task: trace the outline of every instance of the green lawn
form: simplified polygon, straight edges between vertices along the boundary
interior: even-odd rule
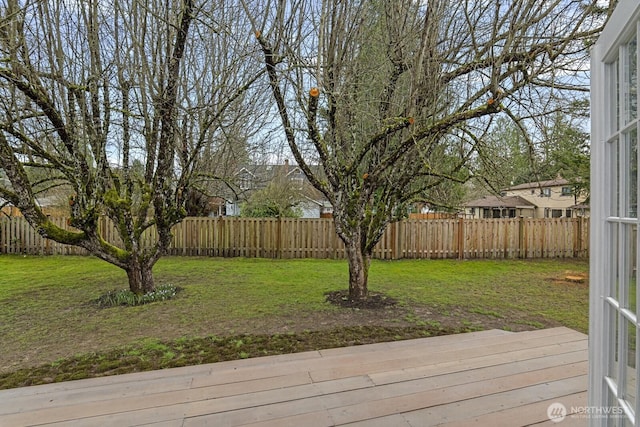
[[[174,300],[134,307],[99,308],[92,302],[108,291],[126,287],[126,274],[115,267],[91,257],[27,257],[2,255],[0,262],[0,387],[4,387],[138,370],[325,347],[490,328],[517,330],[563,325],[586,333],[588,322],[588,284],[563,281],[566,275],[587,275],[587,261],[473,261],[437,260],[373,261],[370,273],[370,289],[398,299],[398,308],[376,311],[338,308],[325,302],[325,292],[347,288],[347,266],[345,261],[323,260],[283,260],[168,257],[160,260],[155,269],[157,284],[171,283],[183,288]]]

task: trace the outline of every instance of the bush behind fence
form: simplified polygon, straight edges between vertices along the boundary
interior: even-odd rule
[[[505,219],[470,220],[466,219],[406,220],[390,224],[372,255],[379,259],[426,259],[449,258],[467,259],[534,258],[566,258],[589,257],[589,220],[581,218],[567,219],[535,219],[515,218]],[[340,259],[345,258],[344,243],[337,237],[332,219],[292,219],[212,218],[188,217],[173,228],[173,241],[167,254],[182,256],[252,257],[269,258],[321,258]],[[0,218],[0,253],[41,254],[47,255],[88,254],[85,250],[42,238],[21,216]],[[117,244],[121,242],[110,220],[103,217],[100,221],[100,230],[106,241]],[[143,234],[144,246],[153,246],[156,236],[155,229],[149,229]],[[68,229],[66,218],[50,218],[57,226]]]

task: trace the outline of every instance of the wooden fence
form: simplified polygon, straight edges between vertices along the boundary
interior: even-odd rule
[[[448,258],[469,259],[492,258],[560,258],[589,257],[589,219],[532,219],[516,218],[471,220],[465,219],[405,220],[390,225],[375,249],[373,257],[381,259],[421,258],[425,259]],[[209,218],[189,217],[174,227],[169,255],[237,257],[284,258],[323,258],[340,259],[345,257],[344,245],[335,232],[333,221],[329,219],[263,219],[241,218]],[[0,218],[0,253],[49,254],[87,254],[83,249],[41,238],[22,217]],[[100,224],[104,239],[116,245],[121,242],[109,219],[103,218]],[[152,245],[156,237],[153,228],[143,235],[145,245]],[[65,218],[51,218],[56,225],[68,229]]]

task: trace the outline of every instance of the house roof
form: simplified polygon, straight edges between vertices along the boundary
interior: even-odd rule
[[[55,195],[45,196],[39,195],[34,197],[35,203],[40,207],[51,207],[60,204],[60,196]],[[7,206],[13,206],[13,204],[8,200],[4,198],[0,197],[0,206],[4,205]]]
[[[43,196],[45,197],[40,196],[35,198],[36,204],[40,207],[48,207],[55,206],[60,203],[60,198],[61,197],[53,195],[55,196]]]
[[[277,176],[290,176],[295,173],[303,173],[301,169],[297,164],[285,162],[285,164],[256,164],[250,165],[248,164],[240,167],[235,174],[236,176],[245,173],[250,174],[253,178],[267,182]],[[313,172],[319,174],[323,174],[320,165],[309,165]]]
[[[519,196],[510,196],[502,197],[491,195],[465,203],[465,207],[494,208],[535,208],[536,205]]]
[[[533,182],[525,183],[510,187],[505,189],[506,191],[527,189],[561,186],[569,184],[569,181],[563,178],[558,178],[551,180],[546,180]]]

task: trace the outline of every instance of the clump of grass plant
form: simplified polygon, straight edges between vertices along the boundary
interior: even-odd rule
[[[135,306],[172,299],[178,292],[182,289],[171,284],[165,284],[157,287],[155,291],[140,295],[134,293],[128,289],[112,290],[101,296],[95,301],[98,306],[102,308],[105,308],[121,306]]]

